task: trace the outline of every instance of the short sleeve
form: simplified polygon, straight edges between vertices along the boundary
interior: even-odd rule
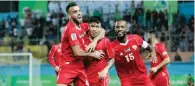
[[[157,51],[161,56],[163,59],[167,58],[168,56],[168,54],[164,45],[160,44],[159,45],[158,47],[157,45]]]
[[[140,36],[136,35],[135,34],[135,38],[138,44],[138,45],[142,45],[143,44],[143,40]]]
[[[143,38],[137,35],[135,35],[136,40],[138,44],[139,45],[143,47],[143,48],[147,48],[149,44],[145,41],[142,39]]]
[[[69,30],[67,30],[68,37],[69,43],[71,46],[79,45],[79,35],[78,31],[74,28],[69,28]]]

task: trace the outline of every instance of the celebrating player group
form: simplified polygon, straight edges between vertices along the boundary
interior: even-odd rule
[[[150,43],[143,40],[139,35],[133,34],[127,34],[128,30],[128,23],[124,20],[119,20],[115,22],[115,26],[114,28],[117,35],[116,39],[112,42],[107,38],[105,36],[105,30],[101,26],[101,22],[95,17],[91,17],[88,23],[82,23],[82,13],[79,6],[75,2],[71,2],[66,6],[66,11],[68,15],[69,20],[65,27],[64,27],[61,39],[61,43],[52,46],[48,56],[49,63],[53,66],[56,72],[56,77],[57,75],[56,82],[57,86],[72,86],[70,85],[79,86],[109,86],[109,74],[108,72],[111,66],[114,64],[116,68],[117,74],[120,80],[121,86],[169,86],[169,76],[165,65],[171,62],[165,47],[162,43],[158,42],[158,35],[153,31],[149,31],[148,34]],[[147,70],[140,52],[141,47],[142,48],[150,52],[146,58],[146,59],[150,60],[151,67],[148,74]]]

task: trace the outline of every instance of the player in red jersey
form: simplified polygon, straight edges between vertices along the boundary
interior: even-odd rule
[[[156,86],[167,86],[171,85],[169,83],[169,77],[168,72],[166,68],[166,63],[167,65],[170,61],[169,55],[168,54],[164,45],[158,41],[158,35],[154,33],[156,32],[153,30],[151,31],[149,31],[149,42],[150,40],[152,47],[153,45],[156,53],[157,62],[150,61],[151,68],[150,69],[150,78],[154,84]]]
[[[101,52],[105,53],[104,57],[102,59],[86,58],[84,60],[85,67],[86,69],[86,73],[88,78],[89,84],[89,86],[108,86],[109,78],[108,74],[103,78],[99,77],[99,74],[98,73],[102,71],[107,65],[107,61],[109,60],[107,53],[106,55],[107,51],[107,48],[110,43],[110,40],[107,38],[105,37],[100,40],[99,40],[97,45],[96,46],[95,50],[101,51]],[[99,29],[101,28],[101,24],[99,20],[95,17],[91,17],[89,23],[89,29],[88,36],[85,36],[85,46],[86,46],[92,42],[92,38],[93,40],[97,35],[98,37],[99,32],[98,28]]]
[[[55,70],[56,72],[56,74],[57,76],[60,69],[59,64],[59,60],[61,57],[62,56],[61,51],[61,43],[59,43],[57,44],[52,46],[52,47],[48,55],[48,60],[49,62]]]
[[[83,58],[86,56],[94,57],[95,58],[100,59],[102,53],[98,51],[91,52],[87,52],[87,54],[84,50],[84,42],[83,37],[84,37],[86,32],[88,29],[88,24],[82,23],[82,14],[79,7],[75,2],[72,2],[67,5],[66,10],[68,14],[69,21],[66,25],[63,31],[61,42],[62,44],[61,51],[62,49],[62,56],[59,62],[60,70],[57,79],[57,86],[65,86],[70,85],[73,81],[75,85],[76,86],[88,86],[88,82],[84,67],[82,58]],[[104,36],[105,32],[106,31],[102,32],[102,30],[99,31],[101,31],[99,35],[95,38],[94,39],[92,43],[89,47],[94,47],[99,39],[100,39]]]
[[[140,52],[140,48],[142,47],[146,49],[150,49],[148,43],[143,40],[140,36],[132,34],[131,35],[127,35],[128,29],[127,22],[123,20],[120,20],[115,23],[115,30],[117,34],[117,39],[111,43],[112,48],[111,50],[109,49],[108,51],[113,51],[108,53],[113,53],[108,55],[110,55],[110,57],[113,57],[114,61],[109,62],[109,64],[112,64],[114,62],[117,71],[118,77],[119,77],[121,82],[121,86],[153,86],[153,85],[147,73],[146,67],[141,56]],[[106,70],[108,70],[107,68]]]

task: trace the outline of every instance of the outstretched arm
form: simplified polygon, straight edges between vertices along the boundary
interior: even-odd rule
[[[74,56],[86,56],[93,57],[97,59],[101,59],[102,55],[103,54],[105,53],[97,51],[91,52],[86,52],[82,49],[81,49],[79,45],[74,45],[76,46],[72,46],[72,51],[73,49]]]

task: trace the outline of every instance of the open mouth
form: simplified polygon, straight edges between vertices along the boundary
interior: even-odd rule
[[[118,36],[123,36],[123,33],[122,32],[118,32]]]
[[[79,16],[76,18],[80,19],[83,17]]]

